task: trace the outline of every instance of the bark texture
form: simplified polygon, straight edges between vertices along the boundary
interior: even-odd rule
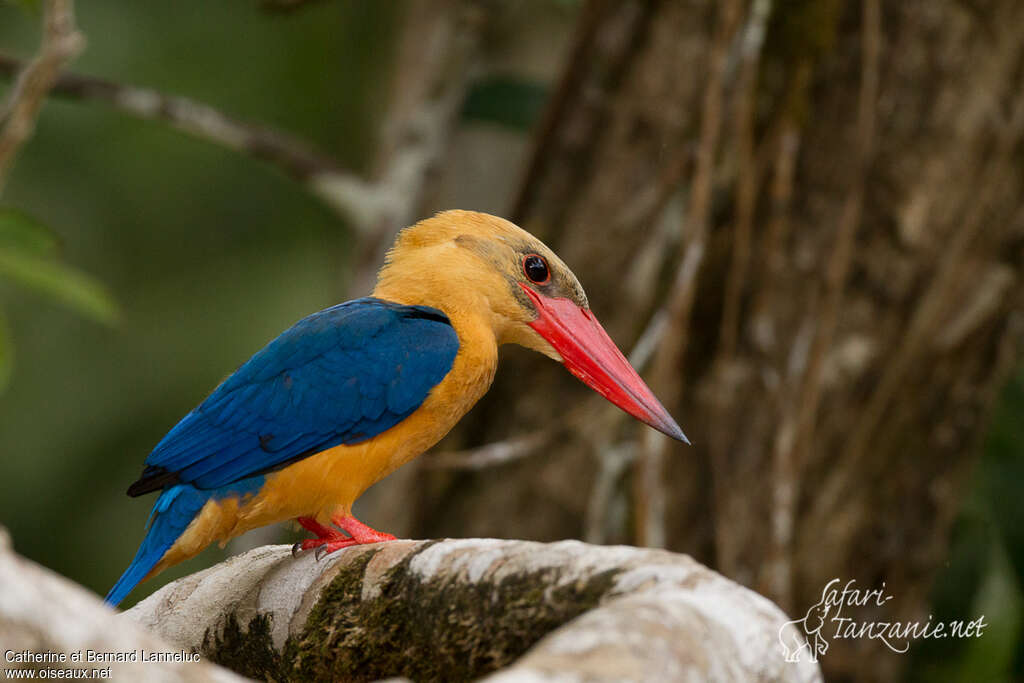
[[[181,653],[179,646],[159,638],[132,622],[118,617],[93,594],[44,568],[18,556],[11,549],[7,532],[0,527],[0,645],[0,670],[31,669],[41,676],[43,670],[64,670],[66,679],[75,677],[73,669],[85,670],[110,668],[109,677],[114,680],[131,681],[219,682],[228,683],[245,680],[232,672],[204,661],[196,662],[141,661],[144,656],[151,658],[167,653]],[[61,652],[69,659],[65,662],[19,663],[8,656],[27,651],[40,654]],[[88,650],[100,653],[134,653],[138,661],[114,663],[88,663]],[[82,663],[69,661],[73,653],[82,653]],[[18,675],[18,671],[10,671],[12,676]]]
[[[510,217],[548,242],[572,266],[587,290],[593,309],[621,346],[651,360],[647,377],[696,445],[667,444],[609,409],[554,363],[509,354],[491,392],[450,443],[465,449],[508,439],[510,431],[543,435],[519,450],[527,457],[470,472],[422,471],[418,535],[479,535],[640,543],[684,551],[798,614],[817,601],[826,582],[836,576],[874,586],[884,581],[896,597],[877,619],[924,620],[932,574],[945,558],[948,530],[976,454],[990,403],[1021,351],[1024,253],[1024,41],[1024,4],[1011,0],[882,2],[878,0],[592,1],[581,12],[574,50],[535,139],[534,152]],[[822,664],[833,678],[892,679],[903,660],[868,641],[837,641]]]
[[[293,560],[288,545],[259,548],[166,586],[124,614],[184,649],[195,648],[213,660],[260,680],[373,680],[400,675],[416,681],[473,679],[495,672],[487,681],[615,680],[818,681],[821,673],[811,661],[786,662],[779,637],[802,638],[773,603],[678,554],[623,547],[596,547],[573,541],[550,544],[484,539],[434,541],[400,541],[348,549],[316,562],[311,552]]]

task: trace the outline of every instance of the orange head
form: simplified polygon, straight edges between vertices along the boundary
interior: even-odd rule
[[[579,379],[625,411],[671,437],[688,442],[685,435],[608,336],[590,310],[584,290],[568,267],[543,243],[511,222],[487,214],[465,211],[446,211],[401,231],[380,272],[374,296],[403,303],[430,306],[446,312],[453,320],[473,317],[491,328],[497,344],[514,343],[540,352],[563,363]]]

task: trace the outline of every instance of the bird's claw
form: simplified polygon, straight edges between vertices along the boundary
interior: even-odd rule
[[[376,543],[396,539],[393,535],[371,529],[352,517],[339,517],[334,519],[334,523],[342,529],[344,533],[317,523],[313,518],[299,517],[298,521],[304,528],[315,534],[315,538],[309,538],[295,544],[292,548],[293,557],[297,557],[298,553],[302,551],[315,549],[314,557],[318,562],[327,555],[347,547],[369,543]]]
[[[296,543],[292,546],[291,551],[293,558],[297,558],[299,553],[315,549],[314,558],[319,562],[323,557],[341,548],[354,544],[350,538],[344,537],[341,541],[324,538],[305,539]]]

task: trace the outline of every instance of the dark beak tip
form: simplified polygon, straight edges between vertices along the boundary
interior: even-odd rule
[[[692,444],[680,427],[672,421],[662,429],[659,430],[668,436],[687,445],[692,445]]]

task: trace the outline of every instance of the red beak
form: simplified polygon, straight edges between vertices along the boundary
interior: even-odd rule
[[[522,284],[522,288],[532,300],[538,313],[538,319],[529,324],[561,355],[564,364],[570,372],[604,397],[629,414],[670,437],[689,444],[687,437],[616,346],[589,309],[582,308],[569,299],[547,297]]]

